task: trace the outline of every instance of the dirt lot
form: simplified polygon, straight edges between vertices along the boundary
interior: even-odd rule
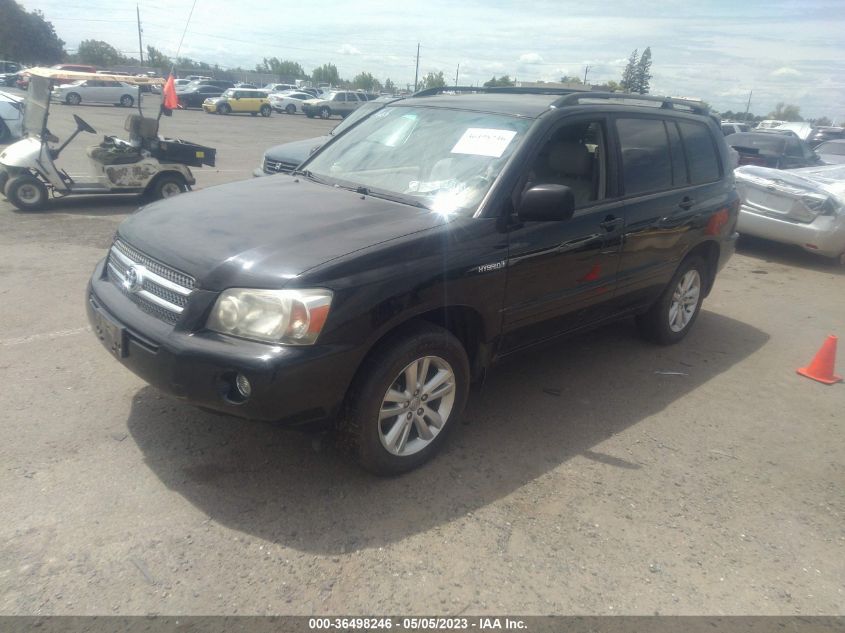
[[[118,365],[88,331],[82,299],[87,278],[135,201],[74,200],[37,214],[22,214],[0,199],[0,538],[0,614],[293,614],[342,613],[687,614],[845,614],[845,384],[827,387],[796,375],[830,332],[845,336],[845,270],[777,244],[746,241],[722,274],[691,336],[679,346],[661,349],[642,342],[627,322],[514,359],[495,370],[482,390],[472,395],[463,423],[440,458],[418,471],[397,479],[374,479],[329,450],[315,451],[307,437],[274,426],[209,415],[159,393]],[[333,124],[299,117],[218,117],[191,110],[164,121],[162,133],[218,147],[218,169],[196,170],[199,187],[248,177],[267,145],[322,134]],[[128,111],[109,107],[55,108],[50,129],[65,139],[74,111],[101,133],[118,134]],[[83,148],[95,137],[78,138],[62,159],[71,174],[84,172]],[[845,346],[840,346],[839,373],[845,372]]]

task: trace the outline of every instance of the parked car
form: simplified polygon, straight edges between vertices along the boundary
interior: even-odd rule
[[[808,146],[791,132],[783,133],[775,133],[769,130],[765,132],[757,131],[735,134],[725,137],[725,142],[739,153],[739,165],[754,165],[782,169],[791,169],[816,165],[820,164],[820,159]]]
[[[24,99],[20,96],[4,92],[0,92],[0,143],[8,143],[11,139],[23,136],[24,130],[23,126],[24,118]]]
[[[830,165],[785,171],[753,166],[741,167],[734,171],[742,202],[738,223],[738,232],[783,243],[796,245],[809,252],[828,257],[838,258],[845,265],[845,165]]]
[[[198,82],[203,81],[211,81],[212,79],[211,77],[198,75],[189,75],[185,77],[189,82],[196,81]]]
[[[764,129],[773,128],[783,124],[788,122],[787,121],[777,120],[761,120],[757,125],[755,129]]]
[[[296,90],[298,89],[295,84],[279,83],[269,83],[261,88],[269,92],[282,92]]]
[[[721,121],[721,129],[724,135],[726,136],[737,133],[749,131],[751,129],[749,125],[740,123]]]
[[[92,104],[102,104],[119,105],[125,107],[132,107],[138,95],[138,87],[123,82],[107,80],[80,80],[70,83],[60,85],[53,89],[52,98],[56,101],[69,105]]]
[[[226,90],[221,96],[206,98],[202,105],[203,110],[207,113],[214,113],[226,115],[231,114],[248,113],[254,116],[259,114],[263,117],[271,116],[272,108],[268,99],[268,92],[252,89],[233,89]]]
[[[258,177],[280,173],[290,173],[322,145],[351,127],[362,119],[397,99],[394,98],[381,99],[363,104],[337,125],[326,135],[286,143],[272,147],[264,153],[261,165],[253,171],[253,176]]]
[[[273,110],[280,113],[284,112],[288,114],[294,114],[303,112],[302,108],[304,101],[314,98],[310,94],[302,92],[287,92],[283,93],[270,93],[269,100]]]
[[[206,99],[218,97],[227,89],[211,85],[188,84],[190,85],[182,90],[177,90],[177,97],[180,107],[187,109],[193,107],[200,108]]]
[[[239,82],[234,85],[235,88],[244,89],[259,89],[257,88],[259,87],[252,83],[244,82]]]
[[[631,106],[617,93],[509,94],[489,89],[486,93],[438,95],[436,90],[391,104],[363,119],[316,152],[291,176],[261,178],[213,187],[146,206],[120,224],[112,248],[94,270],[85,299],[94,334],[117,360],[146,380],[194,404],[250,419],[283,420],[290,424],[332,424],[344,446],[369,470],[384,475],[412,470],[436,454],[462,413],[471,382],[507,355],[610,320],[637,315],[642,333],[660,344],[678,343],[691,329],[718,272],[732,254],[739,203],[723,134],[705,108],[643,95]]]
[[[0,60],[0,85],[11,87],[15,85],[18,73],[22,70],[22,66],[16,62]]]
[[[836,127],[825,126],[821,127],[815,127],[807,137],[806,140],[809,146],[814,148],[825,141],[840,139],[845,139],[845,129],[841,127]]]
[[[51,67],[52,69],[78,72],[95,73],[99,72],[97,68],[93,66],[89,65],[73,64],[57,64]]]
[[[799,138],[803,140],[807,138],[812,131],[812,126],[806,122],[786,122],[788,123],[783,123],[774,128],[770,128],[774,131],[790,131],[796,135]]]
[[[182,91],[191,91],[200,86],[211,86],[222,89],[221,91],[234,87],[234,83],[226,80],[202,79],[200,80],[192,80],[182,88]],[[177,87],[177,92],[181,91]]]
[[[174,79],[174,86],[178,94],[179,91],[190,83],[190,80],[186,79]],[[162,85],[154,84],[150,86],[150,92],[157,94],[161,94],[162,90]]]
[[[823,163],[828,164],[841,164],[845,163],[845,139],[838,139],[824,142],[815,147],[815,151]]]
[[[303,110],[309,118],[313,118],[317,116],[326,119],[336,115],[343,117],[347,116],[359,106],[368,101],[363,92],[359,98],[358,93],[351,91],[336,91],[328,94],[321,98],[309,99],[303,103]]]
[[[796,132],[792,129],[772,128],[766,128],[764,129],[756,129],[752,131],[758,134],[773,134],[793,137],[796,138],[800,138]]]

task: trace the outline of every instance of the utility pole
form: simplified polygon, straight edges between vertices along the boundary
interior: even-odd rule
[[[743,119],[746,123],[748,118],[748,114],[750,109],[751,98],[753,93],[752,89],[749,94],[749,96],[746,107],[745,113]]]
[[[458,81],[459,75],[460,64],[458,62],[457,67],[455,81],[455,86],[459,85]]]
[[[142,34],[142,30],[141,26],[140,17],[139,5],[137,3],[136,5],[137,25],[138,29],[139,49],[139,53],[140,65],[143,66],[143,55]]]
[[[589,71],[591,67],[588,65],[585,66],[584,78],[583,82],[586,87],[587,81],[587,76]]]
[[[419,61],[420,48],[420,44],[418,43],[416,59],[416,64],[414,88],[414,92],[418,91],[417,90],[418,83]]]

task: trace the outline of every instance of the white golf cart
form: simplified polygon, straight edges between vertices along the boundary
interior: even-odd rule
[[[53,149],[48,143],[60,143],[47,129],[52,88],[55,82],[93,78],[109,80],[107,75],[35,68],[28,71],[31,75],[25,108],[24,126],[28,136],[6,148],[0,155],[0,190],[19,210],[30,211],[43,207],[50,196],[57,198],[71,195],[124,194],[145,194],[154,199],[169,197],[189,190],[195,181],[189,166],[215,165],[215,149],[175,139],[166,139],[158,136],[159,119],[144,117],[141,111],[141,85],[162,84],[162,79],[120,76],[114,79],[139,86],[138,114],[128,115],[124,126],[130,137],[129,142],[107,135],[100,144],[87,149],[92,176],[84,182],[75,180],[65,171],[56,166],[55,161],[72,140],[81,132],[97,133],[90,125],[74,114],[77,128],[65,142]]]

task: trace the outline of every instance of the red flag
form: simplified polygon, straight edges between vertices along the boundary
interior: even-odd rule
[[[175,82],[173,74],[171,72],[166,82],[162,91],[162,104],[165,109],[169,110],[173,110],[179,107],[179,104],[175,88]]]

